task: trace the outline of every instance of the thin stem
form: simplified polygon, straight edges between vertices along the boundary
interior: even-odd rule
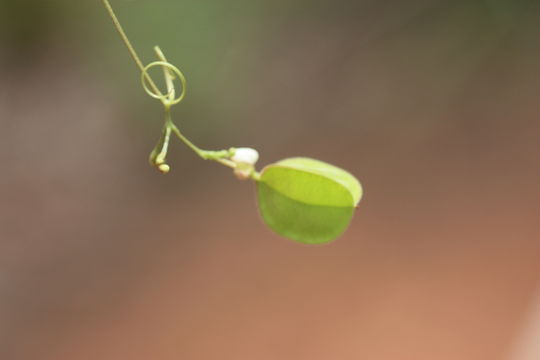
[[[250,176],[252,180],[257,181],[259,181],[261,178],[261,174],[255,170],[251,173],[251,175]]]
[[[237,166],[235,162],[228,159],[227,158],[231,156],[232,149],[230,150],[212,151],[208,150],[204,150],[198,147],[185,137],[172,121],[169,107],[166,111],[166,122],[171,129],[174,134],[191,149],[200,157],[205,160],[213,160],[231,168],[236,168]]]
[[[140,59],[131,43],[119,21],[109,1],[107,0],[102,0],[102,3],[107,11],[112,21],[122,40],[126,46],[131,56],[140,70],[145,76],[153,91],[158,94],[161,94],[160,90],[151,78],[145,71],[144,65]]]
[[[160,151],[157,155],[155,161],[157,165],[164,163],[167,155],[170,139],[171,132],[171,128],[169,126],[165,126],[164,128],[163,137],[163,143]]]
[[[170,111],[170,109],[166,109],[166,120],[171,128],[174,134],[190,148],[201,157],[204,158],[204,152],[206,152],[195,145],[188,139],[184,136],[172,121]]]
[[[166,83],[168,96],[169,96],[169,101],[174,101],[175,97],[176,97],[174,83],[173,83],[175,76],[173,72],[168,68],[165,66],[163,66],[163,71]],[[158,58],[162,61],[166,63],[168,63],[168,62],[165,56],[159,47],[160,46],[156,46],[155,45],[154,50]]]
[[[215,159],[215,161],[219,162],[221,164],[231,168],[234,169],[237,167],[237,164],[234,162],[230,160],[226,159]]]

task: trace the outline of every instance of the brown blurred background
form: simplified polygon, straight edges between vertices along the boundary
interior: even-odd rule
[[[152,59],[151,47],[158,44],[188,78],[188,96],[173,114],[184,132],[201,147],[215,149],[249,145],[261,151],[261,165],[294,155],[310,156],[342,166],[361,178],[366,194],[347,233],[331,245],[308,248],[278,237],[265,227],[257,214],[253,183],[237,181],[228,169],[201,160],[176,140],[169,155],[173,171],[165,177],[147,165],[147,156],[160,134],[161,107],[140,90],[137,71],[98,1],[0,0],[0,235],[0,360],[232,359],[445,360],[531,360],[540,359],[540,123],[540,2],[533,0],[423,0],[399,1],[351,0],[159,0],[112,0],[130,37],[147,62]]]

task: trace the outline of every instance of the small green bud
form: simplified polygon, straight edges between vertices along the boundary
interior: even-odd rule
[[[170,166],[167,164],[163,163],[158,165],[158,169],[161,173],[166,174],[170,171]]]

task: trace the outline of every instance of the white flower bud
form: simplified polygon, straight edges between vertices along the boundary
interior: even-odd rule
[[[259,154],[258,153],[255,149],[249,148],[236,148],[234,156],[230,157],[232,158],[230,159],[236,163],[240,163],[252,165],[255,165],[259,158]]]

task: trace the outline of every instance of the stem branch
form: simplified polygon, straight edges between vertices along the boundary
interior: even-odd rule
[[[144,89],[151,96],[155,98],[160,99],[164,106],[165,114],[165,120],[162,137],[150,156],[150,162],[157,167],[164,173],[169,172],[169,167],[166,163],[166,157],[168,149],[171,132],[173,133],[202,159],[215,161],[234,169],[237,169],[237,163],[229,159],[234,155],[236,150],[232,148],[228,150],[212,151],[201,149],[194,144],[181,133],[172,120],[171,113],[171,107],[181,101],[184,97],[186,84],[184,75],[173,65],[169,63],[160,48],[156,46],[154,49],[157,56],[160,60],[145,66],[142,62],[121,25],[109,1],[110,0],[102,0],[103,5],[107,11],[116,29],[134,61],[140,70]],[[167,94],[163,95],[147,71],[154,66],[162,66],[165,78],[167,90]],[[174,78],[179,77],[182,87],[182,94],[177,98],[175,98],[176,91],[174,85]],[[255,171],[250,176],[255,179],[258,175]],[[146,86],[150,85],[150,89]]]

